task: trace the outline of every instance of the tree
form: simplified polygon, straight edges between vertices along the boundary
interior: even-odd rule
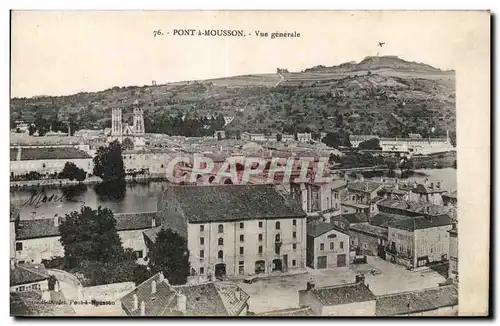
[[[149,265],[153,273],[163,272],[164,276],[171,282],[169,283],[176,285],[185,284],[190,273],[189,252],[187,246],[187,240],[176,232],[170,229],[162,229],[157,235],[156,240],[150,249],[149,258],[150,258]]]
[[[321,141],[327,145],[328,146],[334,148],[339,148],[340,146],[351,147],[351,144],[349,140],[349,134],[341,131],[342,132],[335,132],[327,133],[327,134]]]
[[[380,143],[379,139],[375,138],[373,138],[362,142],[358,145],[358,149],[365,150],[381,150]]]
[[[100,177],[105,181],[120,180],[124,180],[125,174],[124,165],[122,155],[122,149],[120,143],[116,140],[111,142],[108,147],[100,147],[97,151],[96,155],[93,160],[94,164],[93,174]]]
[[[282,140],[282,134],[281,133],[277,133],[276,136],[276,140],[277,142],[281,142]]]
[[[80,265],[83,261],[104,262],[108,262],[123,256],[124,254],[121,241],[116,229],[116,221],[111,210],[100,206],[95,210],[87,206],[83,206],[80,211],[74,211],[66,215],[59,227],[60,235],[60,241],[64,248],[65,256],[68,260],[70,267],[75,267]]]
[[[86,177],[86,174],[84,170],[78,167],[72,162],[66,162],[62,172],[59,173],[59,177],[68,179],[72,181],[75,180],[80,181],[84,181]]]

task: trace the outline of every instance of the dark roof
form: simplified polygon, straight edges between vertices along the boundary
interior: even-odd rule
[[[387,228],[391,225],[396,221],[402,220],[406,220],[411,219],[411,217],[403,215],[386,213],[384,212],[379,212],[379,213],[370,218],[370,224],[376,226],[380,227]]]
[[[19,207],[16,206],[11,203],[10,206],[10,222],[16,221],[16,220],[19,216],[20,215],[20,211]]]
[[[437,216],[433,216],[425,217],[423,216],[410,218],[405,220],[399,220],[393,221],[390,226],[395,228],[400,229],[411,231],[436,227],[444,226],[448,225],[452,225],[452,219],[447,215],[441,215]]]
[[[255,315],[258,316],[314,316],[316,315],[313,311],[311,307],[307,306],[303,307],[297,308],[290,308],[278,310],[269,311],[257,314]]]
[[[62,159],[79,159],[92,158],[89,154],[74,147],[53,147],[27,148],[23,147],[25,148],[21,148],[21,160],[39,160]],[[14,162],[17,158],[18,148],[10,148],[10,160]]]
[[[140,308],[142,301],[145,305],[145,316],[162,316],[168,314],[175,308],[177,303],[175,290],[165,281],[160,281],[160,274],[158,273],[153,276],[139,285],[132,291],[123,297],[121,301],[122,306],[128,315],[136,316],[140,316],[141,309]],[[134,293],[138,298],[138,308],[134,311]],[[156,293],[152,294],[151,292],[153,280],[156,282]]]
[[[415,188],[412,189],[412,192],[417,193],[427,194],[432,193],[442,193],[446,192],[446,190],[440,187],[437,187],[437,185],[433,185],[433,187],[429,186],[431,185],[418,184]]]
[[[143,212],[139,213],[122,213],[114,214],[116,221],[116,228],[118,231],[131,230],[147,229],[152,228],[153,218],[155,221],[156,225],[158,225],[160,220],[158,217],[158,212]]]
[[[350,183],[349,183],[347,187],[349,191],[369,192],[370,193],[380,188],[382,186],[381,185],[375,182],[365,181],[355,181]]]
[[[340,229],[332,223],[323,222],[323,221],[316,220],[311,222],[307,223],[307,236],[311,236],[315,238],[323,234],[332,230],[338,231],[339,232],[344,233],[346,232]]]
[[[213,283],[202,284],[174,287],[177,291],[186,296],[186,315],[191,316],[223,316],[229,314],[225,307],[217,289]]]
[[[310,290],[312,294],[316,296],[321,303],[325,306],[330,306],[346,304],[357,302],[363,302],[375,300],[376,298],[375,296],[367,286],[361,282],[356,283],[346,284],[319,288],[315,288]],[[300,291],[306,291],[305,289]]]
[[[286,192],[279,191],[272,185],[220,185],[218,186],[171,186],[169,188],[176,197],[187,220],[192,223],[200,222],[219,221],[228,221],[252,219],[266,219],[300,217],[305,217],[306,213],[301,208],[295,200]]]
[[[380,237],[387,237],[388,233],[387,229],[382,227],[377,226],[366,223],[354,223],[349,226],[350,231],[356,231],[371,235],[377,236]]]
[[[447,207],[427,203],[421,202],[415,202],[400,200],[386,199],[378,202],[377,204],[379,208],[379,211],[391,211],[398,210],[402,213],[406,215],[411,215],[415,216],[420,214],[421,215],[441,215],[446,213],[448,209]]]
[[[342,217],[349,223],[357,223],[366,222],[367,220],[367,215],[364,213],[351,213],[347,214],[341,214],[341,218]]]
[[[55,226],[53,218],[43,218],[45,219],[23,220],[19,222],[19,226],[16,232],[16,239],[20,240],[37,238],[58,236],[60,235],[59,228]],[[147,212],[143,213],[123,213],[113,214],[117,222],[116,227],[117,231],[136,230],[152,228],[152,221],[154,217],[157,225],[161,222],[157,216],[158,212]]]
[[[44,265],[38,264],[20,264],[10,271],[10,286],[32,283],[45,280],[49,278],[49,276],[46,271]]]
[[[449,285],[436,288],[427,289],[416,291],[400,293],[385,295],[377,297],[376,306],[376,316],[390,316],[427,311],[434,310],[439,308],[458,305],[458,288],[454,285]]]

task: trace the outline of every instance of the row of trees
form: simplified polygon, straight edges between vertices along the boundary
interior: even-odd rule
[[[155,243],[149,248],[150,252],[147,258],[148,265],[136,264],[137,254],[130,249],[124,248],[116,227],[116,221],[111,210],[99,207],[95,210],[85,206],[79,211],[74,211],[66,215],[59,227],[61,236],[60,241],[64,248],[65,256],[55,258],[50,261],[43,261],[48,268],[61,268],[81,276],[86,286],[132,281],[139,284],[154,274],[162,272],[171,284],[185,284],[190,271],[189,256],[186,239],[170,229],[162,229],[157,235]]]

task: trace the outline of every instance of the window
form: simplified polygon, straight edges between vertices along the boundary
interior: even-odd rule
[[[223,238],[219,238],[218,241],[218,245],[221,246],[225,243],[224,242]]]
[[[262,228],[263,226],[263,222],[261,221],[258,222],[259,228]]]
[[[204,232],[204,225],[200,225],[200,232]]]
[[[244,261],[239,261],[239,273],[240,275],[244,274]]]
[[[296,260],[292,260],[292,266],[296,266]]]
[[[280,244],[276,243],[275,246],[275,253],[279,255],[280,253],[280,248],[281,248]]]
[[[136,257],[138,259],[143,258],[143,251],[141,250],[137,250],[139,251],[135,251]]]
[[[204,250],[200,250],[200,256],[199,254],[200,258],[204,258]]]
[[[355,243],[355,241],[353,240],[351,240],[351,244],[354,245]]]
[[[244,253],[244,247],[240,247],[239,251],[240,255],[243,255]]]
[[[295,226],[297,225],[297,220],[295,219],[292,220],[292,225]]]
[[[324,250],[324,243],[321,243],[320,246],[320,250]]]
[[[334,250],[334,242],[330,242],[330,250]]]
[[[219,226],[218,224],[218,233],[223,233],[224,231],[224,227],[221,223]]]
[[[218,259],[223,259],[223,252],[224,251],[220,250],[218,252]]]
[[[263,246],[259,246],[258,249],[258,253],[261,254],[263,253]]]
[[[296,238],[296,232],[293,232],[292,235],[293,238]]]
[[[204,245],[204,237],[200,237],[200,245]]]
[[[240,242],[244,242],[244,235],[240,235]]]
[[[22,251],[23,249],[23,243],[21,242],[16,242],[16,251]]]
[[[275,227],[277,230],[280,229],[280,222],[276,222],[275,225]]]
[[[20,292],[24,292],[25,290],[25,286],[21,286],[18,288]]]
[[[280,234],[276,234],[275,238],[275,242],[280,242]]]
[[[240,229],[243,229],[244,227],[244,223],[242,222],[241,221],[239,225]]]
[[[342,240],[340,243],[340,249],[343,249],[344,244]]]
[[[204,274],[204,267],[200,267],[199,270],[199,274],[202,275]]]
[[[292,249],[295,250],[296,250],[297,245],[295,244],[296,243],[292,244]]]
[[[261,241],[263,240],[263,234],[259,234],[258,236],[258,240]]]

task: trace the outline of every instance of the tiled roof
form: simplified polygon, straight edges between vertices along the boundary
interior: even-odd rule
[[[385,199],[378,202],[379,211],[384,211],[384,208],[395,209],[402,211],[410,212],[424,215],[441,215],[447,213],[447,208],[442,206],[427,203],[406,201],[389,199]]]
[[[356,283],[344,284],[328,287],[316,288],[310,290],[312,294],[316,296],[321,303],[325,306],[332,306],[352,303],[359,302],[363,302],[375,300],[376,298],[375,296],[367,286],[361,282]]]
[[[161,231],[162,227],[163,226],[159,226],[157,227],[143,231],[144,236],[154,243],[156,240],[157,234]]]
[[[351,231],[357,231],[381,237],[387,237],[388,233],[387,229],[382,227],[377,226],[366,223],[354,223],[356,224],[351,224],[349,227]]]
[[[307,306],[305,307],[296,308],[292,308],[277,310],[269,311],[257,314],[255,315],[258,316],[314,316],[316,315],[313,311],[311,307]]]
[[[375,182],[365,181],[355,181],[350,183],[349,183],[347,187],[349,191],[368,192],[370,193],[380,188],[382,186],[381,185]]]
[[[298,204],[289,194],[276,190],[274,186],[270,185],[223,185],[221,186],[171,186],[169,188],[175,196],[179,203],[184,214],[188,221],[194,223],[198,222],[243,220],[260,218],[265,219],[295,217],[305,217],[306,213],[301,208]]]
[[[379,213],[371,217],[370,222],[370,224],[376,226],[386,228],[390,225],[392,225],[395,221],[412,219],[411,218],[411,217],[403,215],[385,213],[383,212],[379,212]]]
[[[328,223],[321,221],[315,221],[307,223],[307,236],[317,237],[323,234],[332,230],[338,231],[339,232],[344,233],[346,232],[342,230],[336,226],[332,223]]]
[[[347,222],[352,223],[357,223],[366,222],[367,220],[367,215],[364,213],[350,213],[348,214],[341,214],[341,218],[342,216]]]
[[[44,218],[46,219],[24,220],[20,221],[18,229],[16,231],[16,239],[20,240],[37,238],[58,236],[60,235],[59,228],[55,226],[53,218]],[[152,228],[152,221],[154,217],[157,226],[160,222],[160,220],[157,216],[157,212],[147,212],[145,213],[121,213],[113,214],[117,222],[116,227],[117,231],[136,230],[147,229]]]
[[[118,231],[133,230],[145,229],[149,229],[153,227],[153,218],[155,221],[156,225],[159,225],[160,220],[158,217],[158,212],[142,212],[140,213],[120,213],[114,214],[116,221],[116,228]]]
[[[175,309],[177,303],[176,298],[176,291],[164,280],[162,282],[159,273],[153,276],[139,285],[132,291],[120,299],[122,306],[128,315],[135,316],[140,316],[141,312],[141,302],[144,302],[145,310],[145,316],[161,316],[166,315]],[[137,295],[138,301],[138,306],[136,310],[134,310],[134,294]],[[156,281],[156,292],[152,294],[152,282]]]
[[[395,228],[400,229],[411,231],[436,227],[444,226],[448,225],[452,225],[452,219],[447,215],[441,215],[437,216],[423,217],[425,216],[417,217],[413,217],[405,220],[401,220],[393,221],[390,226]]]
[[[454,285],[450,285],[441,287],[409,292],[385,295],[377,297],[376,306],[376,316],[390,316],[434,310],[443,307],[455,306],[458,305],[458,288]]]
[[[443,197],[445,197],[457,199],[457,190],[453,190],[455,191],[448,192],[444,194],[443,193]]]
[[[417,193],[425,194],[436,193],[442,193],[446,192],[446,190],[440,187],[435,186],[431,188],[429,185],[419,184],[414,188],[413,187],[412,192]]]
[[[46,271],[44,265],[38,264],[20,264],[10,271],[10,286],[32,283],[45,280],[49,278],[49,276]]]
[[[217,289],[213,283],[202,284],[174,287],[177,291],[186,296],[186,315],[191,316],[223,316],[228,315],[228,311],[226,309]]]
[[[63,159],[82,159],[91,158],[91,156],[85,152],[73,147],[43,147],[39,148],[21,148],[21,160],[40,160]],[[11,148],[10,152],[10,160],[15,161],[17,157],[17,153],[18,149],[14,148],[15,149]]]

